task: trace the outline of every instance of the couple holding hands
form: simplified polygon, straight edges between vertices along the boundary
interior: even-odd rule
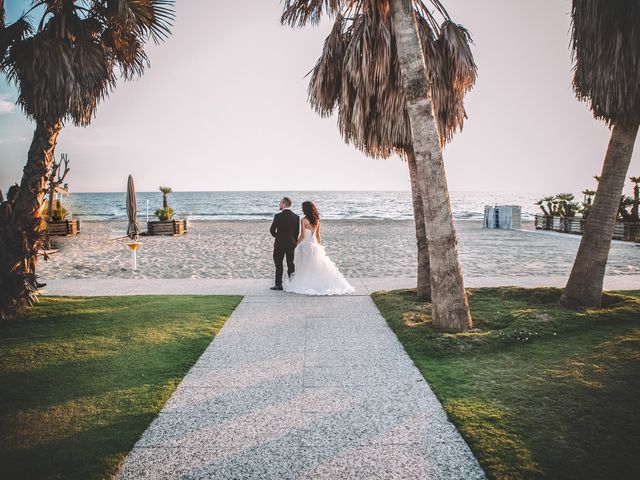
[[[270,230],[271,235],[275,238],[273,256],[276,269],[275,278],[275,285],[270,289],[310,295],[341,295],[353,292],[354,288],[350,285],[338,269],[333,261],[326,255],[325,248],[321,245],[320,224],[320,218],[316,207],[312,201],[306,201],[302,203],[303,219],[291,210],[292,200],[285,196],[279,203],[280,212],[275,215]],[[282,279],[284,270],[282,262],[286,259],[289,283],[283,287]]]

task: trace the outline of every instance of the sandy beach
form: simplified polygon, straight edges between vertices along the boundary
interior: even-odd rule
[[[59,250],[46,261],[39,262],[38,271],[42,279],[93,278],[271,278],[273,272],[272,257],[272,239],[269,233],[270,221],[253,220],[249,221],[190,221],[187,235],[179,237],[142,237],[138,257],[138,271],[131,271],[131,258],[125,239],[112,240],[125,232],[125,221],[82,221],[80,234],[75,237],[55,237],[53,246]],[[579,236],[534,231],[530,223],[523,224],[523,230],[513,231],[483,229],[480,221],[456,221],[463,274],[476,277],[556,276],[569,274],[579,243]],[[328,254],[347,277],[412,277],[416,268],[415,239],[412,221],[376,220],[327,220],[323,222],[322,239]],[[606,275],[640,275],[640,245],[622,242],[612,242]]]

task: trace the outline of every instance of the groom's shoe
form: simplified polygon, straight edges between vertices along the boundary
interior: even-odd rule
[[[283,289],[284,288],[280,285],[276,285],[270,288],[272,290],[282,291]]]

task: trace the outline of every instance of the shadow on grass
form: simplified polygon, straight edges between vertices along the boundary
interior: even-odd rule
[[[0,346],[3,352],[0,362],[0,379],[6,392],[0,398],[0,438],[4,447],[0,453],[4,478],[104,478],[115,472],[117,466],[169,397],[183,376],[199,357],[240,301],[240,297],[152,296],[144,297],[46,298],[23,319],[0,325]]]

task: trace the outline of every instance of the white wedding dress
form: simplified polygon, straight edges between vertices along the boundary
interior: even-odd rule
[[[324,247],[317,242],[315,232],[306,228],[303,240],[295,249],[295,271],[284,290],[288,292],[311,295],[341,295],[353,292],[355,290],[342,275],[333,261],[326,255]]]

